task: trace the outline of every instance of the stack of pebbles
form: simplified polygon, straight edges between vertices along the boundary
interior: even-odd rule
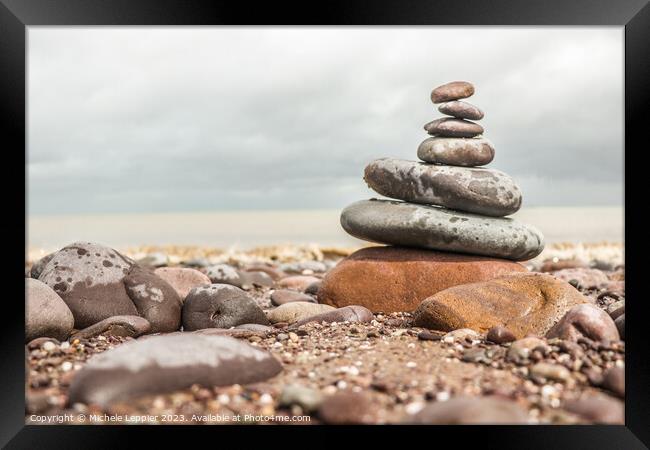
[[[434,104],[440,104],[438,110],[449,117],[438,118],[423,126],[431,136],[420,144],[417,155],[424,162],[385,158],[373,161],[365,169],[364,179],[373,190],[382,195],[399,201],[371,199],[353,203],[342,212],[341,224],[348,233],[358,238],[379,243],[502,258],[519,261],[533,258],[543,250],[543,235],[534,228],[505,217],[516,212],[521,207],[522,197],[518,186],[510,176],[496,169],[478,167],[490,163],[494,157],[494,146],[482,135],[484,127],[470,120],[481,120],[485,114],[476,106],[461,100],[474,94],[473,84],[462,81],[455,81],[435,88],[430,95]]]

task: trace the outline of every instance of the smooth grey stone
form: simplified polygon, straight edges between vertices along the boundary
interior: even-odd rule
[[[242,324],[253,323],[268,325],[269,321],[263,311],[252,298],[247,295],[242,289],[226,284],[214,284],[193,288],[187,296],[183,305],[182,314],[183,329],[189,331],[207,328],[228,328],[237,326]]]
[[[482,134],[484,130],[482,126],[472,122],[461,119],[449,118],[440,118],[427,123],[424,128],[429,134],[433,135],[449,137],[463,137],[470,138]]]
[[[483,111],[474,105],[463,101],[454,100],[454,101],[447,102],[442,104],[438,107],[438,111],[444,114],[452,116],[460,119],[479,120],[484,117]]]
[[[497,257],[520,261],[531,259],[540,254],[544,247],[543,235],[536,229],[509,218],[493,218],[464,213],[437,207],[426,206],[394,201],[373,199],[356,202],[344,209],[341,215],[341,225],[351,235],[364,240],[380,243]]]
[[[378,193],[387,197],[422,204],[443,206],[452,209],[490,216],[501,217],[514,213],[520,208],[522,199],[520,190],[512,178],[506,174],[495,169],[432,165],[414,161],[386,158],[372,161],[365,169],[364,179],[369,186]]]
[[[165,393],[187,388],[194,384],[205,386],[225,386],[235,384],[247,384],[263,381],[281,372],[283,366],[269,352],[258,349],[236,339],[225,336],[214,336],[195,333],[175,333],[130,341],[92,357],[73,379],[69,391],[69,404],[80,403],[88,404],[94,403],[104,407],[114,402],[151,394]]]
[[[296,328],[311,322],[324,322],[328,323],[337,322],[359,322],[366,323],[372,321],[374,317],[373,313],[368,309],[359,305],[353,305],[340,308],[303,319],[293,324],[290,328]]]
[[[453,81],[434,88],[431,94],[431,99],[434,104],[470,97],[474,94],[475,90],[474,86],[470,83],[465,81]]]
[[[25,278],[25,336],[26,342],[31,341],[36,338],[42,337],[55,338],[59,340],[66,339],[72,331],[74,324],[74,320],[73,315],[69,308],[59,295],[47,285],[40,281],[32,278]]]
[[[417,156],[422,160],[429,163],[433,163],[458,166],[472,167],[485,165],[489,163],[493,160],[495,153],[494,147],[490,141],[483,137],[469,138],[454,138],[430,137],[423,141],[419,146],[417,152]]]

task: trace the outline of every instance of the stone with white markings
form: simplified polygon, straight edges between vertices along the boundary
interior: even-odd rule
[[[383,196],[415,203],[441,206],[452,209],[489,216],[500,217],[515,213],[521,206],[521,193],[518,186],[509,175],[494,169],[433,165],[420,162],[389,158],[382,158],[369,163],[365,168],[364,179],[371,188]]]
[[[343,210],[341,217],[342,227],[351,235],[361,239],[380,243],[489,256],[521,261],[533,258],[543,251],[544,246],[542,234],[534,228],[509,218],[495,218],[463,213],[442,208],[384,200],[365,200],[354,203]]]

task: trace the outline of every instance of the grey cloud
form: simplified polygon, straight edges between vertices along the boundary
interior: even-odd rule
[[[93,28],[29,28],[28,196],[31,213],[145,211],[260,208],[339,208],[356,199],[374,195],[361,180],[364,164],[375,158],[386,156],[414,159],[417,146],[426,136],[421,126],[439,114],[428,98],[433,86],[454,79],[472,80],[478,89],[471,100],[486,111],[484,126],[498,153],[492,166],[508,172],[521,182],[526,205],[621,204],[623,115],[622,29],[608,28],[265,28],[187,28],[183,29]]]

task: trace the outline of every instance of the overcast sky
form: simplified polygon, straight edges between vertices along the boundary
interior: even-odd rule
[[[76,28],[28,27],[28,207],[31,214],[185,211],[237,209],[341,208],[353,201],[374,196],[362,180],[363,167],[372,159],[389,156],[416,160],[416,148],[427,136],[421,126],[439,115],[429,96],[433,87],[454,80],[468,80],[476,85],[476,94],[468,100],[485,110],[485,136],[495,144],[496,156],[490,166],[507,172],[517,180],[523,192],[523,206],[570,205],[623,205],[623,28],[358,27],[229,28]]]

